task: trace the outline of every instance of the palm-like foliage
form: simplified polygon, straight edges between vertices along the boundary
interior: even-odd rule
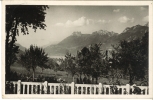
[[[33,73],[33,79],[34,81],[34,76],[36,67],[38,66],[42,68],[47,68],[47,65],[46,64],[48,60],[47,54],[45,53],[43,49],[36,46],[31,45],[29,49],[25,50],[24,54],[21,54],[20,56],[20,60],[19,60],[22,65],[27,68],[27,70],[31,71],[29,70],[32,69]]]

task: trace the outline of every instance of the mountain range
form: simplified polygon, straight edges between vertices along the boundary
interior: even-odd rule
[[[106,30],[102,30],[96,31],[91,34],[83,34],[80,32],[74,32],[69,36],[57,44],[55,45],[50,45],[45,48],[44,48],[47,53],[52,56],[63,56],[67,53],[65,52],[70,52],[75,55],[77,51],[78,50],[82,49],[85,46],[87,46],[91,44],[100,43],[101,41],[102,45],[101,49],[103,50],[112,49],[112,47],[111,45],[119,43],[119,41],[124,40],[130,41],[130,40],[142,37],[143,36],[145,32],[149,31],[148,24],[143,25],[145,26],[140,25],[132,26],[133,27],[128,27],[119,34],[120,33],[111,32]]]
[[[45,52],[48,53],[49,56],[63,56],[68,52],[72,53],[74,56],[77,52],[77,50],[79,50],[86,46],[88,46],[92,44],[99,43],[101,42],[102,44],[101,49],[104,51],[110,49],[112,49],[112,47],[111,45],[120,43],[119,42],[119,41],[124,40],[130,41],[131,40],[142,37],[143,36],[145,32],[149,31],[148,23],[144,25],[137,25],[130,27],[125,28],[120,34],[112,31],[111,32],[106,30],[102,30],[96,31],[91,34],[82,34],[82,33],[77,31],[72,33],[71,35],[64,39],[62,41],[55,45],[51,45],[45,46],[44,47]],[[18,45],[20,50],[23,51],[25,50],[25,47],[24,47],[19,44],[16,45]]]

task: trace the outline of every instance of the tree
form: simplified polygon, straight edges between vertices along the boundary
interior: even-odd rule
[[[5,49],[5,60],[6,66],[5,64],[6,76],[6,80],[9,80],[10,67],[16,60],[14,59],[16,55],[14,54],[18,53],[18,46],[15,45],[16,37],[20,32],[24,34],[23,35],[29,34],[28,29],[30,27],[36,31],[37,28],[44,29],[45,29],[46,25],[44,24],[45,18],[45,14],[47,13],[43,12],[49,7],[44,5],[45,6],[29,5],[7,5],[6,8],[6,26],[5,30],[6,32]]]
[[[35,72],[36,67],[38,67],[38,66],[42,68],[42,67],[45,68],[47,68],[43,66],[47,66],[46,63],[47,63],[49,58],[48,58],[46,53],[45,53],[43,49],[36,46],[31,45],[29,49],[25,50],[24,54],[21,54],[20,57],[19,61],[22,65],[23,66],[27,68],[27,70],[31,71],[29,70],[32,69],[33,73],[33,80],[34,82]]]
[[[68,52],[65,56],[65,61],[64,59],[65,66],[65,70],[69,73],[70,73],[73,79],[73,83],[74,81],[74,76],[77,72],[77,68],[78,70],[76,63],[75,57],[73,56],[69,53]]]
[[[121,57],[119,55],[119,45],[113,46],[115,45],[112,45],[114,49],[115,50],[110,51],[111,56],[112,57],[108,59],[110,68],[109,67],[110,72],[109,76],[111,85],[112,84],[115,84],[116,81],[119,81],[118,80],[119,77],[120,79],[122,75],[120,70],[119,70],[121,66],[122,65],[118,65],[120,64],[120,59]],[[115,81],[114,79],[117,78],[117,80]]]
[[[101,72],[105,70],[105,67],[102,63],[102,58],[105,56],[102,55],[100,47],[101,47],[101,43],[93,45],[89,48],[90,52],[90,56],[91,68],[91,76],[96,79],[96,85],[98,82],[98,78],[101,74]]]
[[[133,84],[133,80],[135,76],[136,77],[139,78],[137,79],[144,78],[146,72],[145,71],[147,70],[148,66],[148,33],[144,33],[146,34],[140,39],[139,38],[134,40],[128,41],[124,41],[126,40],[121,41],[118,46],[114,46],[114,50],[116,51],[113,51],[112,56],[114,58],[110,59],[112,60],[112,64],[114,68],[118,68],[123,70],[125,72],[123,73],[128,73],[130,77],[130,79],[129,83],[132,84]]]
[[[84,74],[84,76],[89,76],[87,77],[91,76],[91,62],[90,55],[91,57],[90,53],[89,48],[85,47],[83,48],[82,49],[82,50],[77,53],[77,61],[79,69],[79,71],[78,71],[80,75],[80,80],[82,80],[81,75]]]
[[[77,51],[76,60],[77,65],[78,73],[80,77],[80,83],[82,83],[81,79],[82,81],[81,75],[82,77],[82,74],[85,74],[83,75],[89,77],[91,75],[90,71],[91,72],[90,64],[91,66],[90,62],[91,64],[90,59],[90,53],[89,48],[85,47],[83,48],[79,51]]]
[[[103,66],[102,65],[102,56],[100,48],[101,44],[99,43],[100,44],[91,45],[88,47],[84,47],[81,51],[77,53],[77,62],[80,67],[79,66],[80,70],[80,74],[82,74],[82,73],[87,76],[89,77],[90,75],[92,78],[92,82],[94,77],[95,79],[96,77],[96,84],[98,80],[98,76],[99,77]]]
[[[49,58],[48,63],[47,61],[47,65],[48,67],[56,72],[55,75],[56,78],[57,71],[59,70],[59,64],[55,61],[53,60],[55,59]]]

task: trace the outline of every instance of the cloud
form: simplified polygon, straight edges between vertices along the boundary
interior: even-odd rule
[[[134,22],[134,18],[131,18],[131,19],[125,16],[121,17],[118,19],[119,22],[124,23],[130,22],[133,23]]]
[[[120,9],[114,9],[113,12],[120,12]]]
[[[103,19],[102,21],[101,19],[96,22],[100,23],[104,23],[102,24],[109,23],[111,22],[111,20],[107,20],[109,21]]]
[[[149,21],[149,17],[147,16],[146,15],[143,19],[143,21],[148,22]]]
[[[64,24],[62,23],[57,23],[54,25],[59,26],[64,26]]]
[[[99,23],[106,23],[106,20],[98,20]]]
[[[69,27],[73,26],[73,22],[70,20],[69,20],[64,24],[68,27]]]
[[[54,25],[59,26],[72,27],[77,26],[78,27],[88,25],[91,23],[91,20],[86,18],[86,16],[85,18],[84,16],[74,21],[68,20],[67,19],[66,23],[57,23]]]
[[[74,21],[68,20],[64,23],[56,23],[55,26],[59,26],[72,27],[78,27],[85,26],[90,24],[103,23],[103,24],[106,23],[110,23],[111,21],[112,20],[108,20],[108,21],[103,19],[102,21],[101,19],[99,20],[87,19],[87,18],[83,16],[84,17],[81,17]]]
[[[140,7],[140,10],[145,10],[147,8],[143,7]]]
[[[88,21],[90,20],[85,17],[82,17],[77,20],[73,22],[74,26],[80,26],[89,25],[90,22]]]

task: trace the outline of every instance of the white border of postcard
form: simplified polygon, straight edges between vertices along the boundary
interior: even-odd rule
[[[1,46],[2,54],[1,52],[2,60],[2,80],[2,98],[12,98],[21,99],[25,98],[30,99],[32,98],[37,99],[51,98],[51,99],[55,98],[53,99],[60,98],[58,99],[71,98],[89,98],[87,99],[93,98],[97,99],[102,98],[115,98],[113,99],[122,98],[126,99],[128,98],[132,98],[136,99],[141,98],[153,98],[153,85],[152,79],[153,61],[152,62],[153,54],[153,41],[152,37],[153,37],[152,31],[153,25],[153,1],[17,1],[12,0],[8,1],[2,1],[2,36],[1,40],[2,44]],[[17,94],[15,95],[5,94],[5,57],[5,5],[15,5],[13,4],[20,5],[81,5],[88,6],[92,5],[97,6],[133,6],[148,5],[149,7],[149,95],[112,95],[47,95],[43,94],[39,95],[30,95],[24,94],[18,95]]]

